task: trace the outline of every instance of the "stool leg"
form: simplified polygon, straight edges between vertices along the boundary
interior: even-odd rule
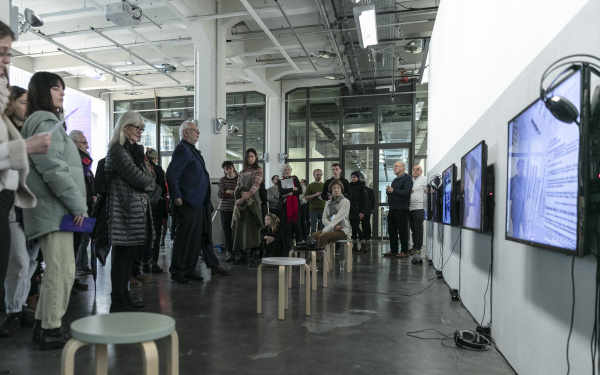
[[[159,375],[159,359],[157,350],[156,345],[153,341],[148,341],[139,344],[141,350],[143,355],[143,375]]]
[[[261,263],[258,267],[257,276],[257,313],[259,314],[261,313],[262,297],[262,269],[264,265],[264,264]]]
[[[290,288],[292,287],[291,283],[292,279],[292,266],[287,266],[287,268],[286,272],[288,288]]]
[[[284,318],[284,301],[286,294],[287,289],[285,283],[285,266],[279,266],[279,283],[278,288],[279,286],[278,307],[278,316],[279,320],[283,320]]]
[[[315,291],[317,290],[317,268],[316,253],[315,251],[311,251],[311,268],[315,267],[313,268],[315,269],[311,271],[312,273],[312,290]]]
[[[74,375],[74,358],[77,351],[80,347],[82,347],[89,344],[75,339],[70,339],[63,348],[61,362],[61,375]]]
[[[307,284],[305,290],[306,288],[306,315],[309,316],[310,314],[310,301],[311,293],[310,282],[311,284],[310,277],[310,268],[305,264],[301,266],[304,266],[300,269],[304,268],[306,274],[306,278]]]
[[[107,348],[107,344],[95,344],[95,360],[96,370],[95,375],[108,375]]]
[[[330,246],[323,258],[324,261],[323,266],[323,287],[327,289],[327,279],[328,281],[327,273],[330,267],[331,260],[330,257],[331,248]]]
[[[351,243],[347,243],[346,246],[346,257],[348,265],[347,266],[347,272],[352,272],[353,259],[352,252],[352,248]]]
[[[179,349],[178,336],[177,331],[174,330],[171,334],[167,346],[167,375],[179,375]]]

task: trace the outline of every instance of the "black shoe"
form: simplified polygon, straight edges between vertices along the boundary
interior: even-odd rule
[[[48,350],[59,349],[63,348],[70,339],[71,338],[70,334],[64,331],[60,328],[56,328],[54,329],[43,329],[40,339],[40,350],[44,351]]]
[[[33,328],[32,338],[32,342],[37,343],[39,343],[42,332],[42,328],[41,324],[42,324],[41,320],[35,320],[35,324]]]
[[[178,284],[190,284],[190,280],[185,277],[181,276],[172,276],[171,279],[172,282]]]
[[[150,265],[148,263],[144,263],[142,268],[142,272],[145,273],[149,273],[151,272]]]
[[[359,251],[359,252],[366,253],[367,253],[369,249],[368,248],[367,244],[366,243],[362,243],[361,247]]]
[[[200,274],[200,273],[196,271],[192,273],[184,276],[186,277],[184,278],[191,280],[199,281],[203,281],[204,279]]]
[[[229,253],[231,254],[226,258],[226,262],[234,262],[235,258],[234,254],[233,253]]]
[[[230,271],[226,270],[226,269],[219,265],[217,266],[213,266],[211,269],[211,275],[230,275]]]
[[[163,269],[156,264],[152,264],[151,268],[151,272],[157,274],[163,273]]]
[[[133,307],[129,306],[126,301],[124,296],[111,293],[111,305],[109,311],[109,313],[125,312],[136,311]]]
[[[22,315],[21,311],[16,313],[8,314],[4,323],[0,327],[0,337],[9,337],[20,328],[21,324]]]
[[[146,305],[145,305],[139,300],[135,302],[130,298],[129,293],[125,293],[125,305],[129,308],[135,311],[141,311],[145,309]]]
[[[26,310],[22,312],[21,321],[20,323],[22,327],[31,328],[33,328],[35,323],[35,313],[31,311]]]
[[[356,243],[353,243],[352,252],[357,252],[359,251],[358,246]]]

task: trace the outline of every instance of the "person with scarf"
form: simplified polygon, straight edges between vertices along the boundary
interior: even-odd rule
[[[293,234],[297,242],[302,241],[302,233],[300,219],[300,197],[303,192],[300,182],[297,177],[291,175],[292,171],[291,165],[287,164],[283,166],[281,179],[278,182],[279,200],[278,207],[280,214],[281,226],[285,236],[283,252],[285,254],[289,253],[291,246],[292,236]],[[284,181],[287,181],[284,187]],[[287,184],[291,181],[291,185]],[[292,186],[291,188],[287,186]]]
[[[146,245],[153,237],[153,231],[151,207],[148,194],[156,188],[155,177],[146,165],[143,145],[138,144],[145,129],[144,119],[139,113],[132,111],[127,111],[120,118],[109,143],[104,169],[107,186],[106,210],[108,223],[108,236],[114,256],[112,261],[111,276],[112,287],[110,312],[118,312],[140,310],[144,308],[144,304],[132,302],[129,296],[128,285],[132,275],[132,265],[135,257],[144,251]]]
[[[350,222],[348,218],[350,210],[350,201],[344,197],[344,184],[339,180],[333,180],[329,187],[332,196],[326,203],[323,213],[323,222],[324,226],[323,230],[313,233],[311,238],[317,241],[317,247],[324,248],[327,244],[341,240],[347,240],[350,233]],[[318,253],[318,259],[322,258],[322,253]]]
[[[234,235],[233,251],[238,255],[233,263],[235,265],[244,264],[247,260],[249,268],[256,265],[260,262],[260,246],[261,242],[259,234],[259,230],[262,226],[262,214],[261,203],[259,193],[260,186],[263,179],[263,169],[259,166],[257,153],[255,149],[250,148],[245,152],[244,159],[243,168],[238,175],[237,187],[234,192],[235,204],[233,215],[232,228]]]

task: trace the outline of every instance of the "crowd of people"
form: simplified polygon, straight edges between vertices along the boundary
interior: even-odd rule
[[[145,129],[144,117],[134,111],[128,111],[120,117],[109,142],[106,157],[100,160],[94,175],[87,137],[78,129],[68,133],[63,114],[65,83],[59,75],[39,71],[32,76],[27,90],[9,85],[7,69],[14,35],[8,26],[0,22],[0,217],[0,286],[4,286],[7,319],[0,327],[0,337],[8,337],[22,326],[33,328],[33,339],[43,351],[62,348],[70,337],[60,326],[78,275],[90,274],[95,267],[88,256],[88,249],[103,265],[111,255],[111,312],[142,311],[145,307],[141,300],[130,297],[130,287],[156,281],[153,276],[165,272],[158,263],[160,246],[164,246],[169,212],[172,216],[170,278],[173,283],[186,284],[204,280],[197,270],[200,254],[212,275],[230,275],[230,271],[222,267],[214,251],[212,236],[213,212],[219,210],[225,243],[226,262],[257,266],[263,257],[286,256],[295,243],[313,239],[319,248],[339,240],[352,239],[354,252],[368,252],[371,238],[371,216],[376,203],[373,190],[364,183],[361,171],[352,172],[350,182],[343,178],[340,163],[331,166],[332,177],[323,182],[323,170],[313,170],[313,182],[297,179],[290,165],[284,165],[280,175],[271,176],[272,187],[265,189],[263,169],[258,165],[258,152],[251,147],[245,151],[242,170],[238,172],[231,161],[222,162],[223,175],[218,184],[219,207],[215,210],[211,202],[210,176],[201,151],[196,148],[200,132],[194,121],[184,121],[179,128],[180,141],[165,172],[159,165],[157,151],[138,144]],[[388,218],[391,251],[383,255],[408,256],[408,223],[413,233],[413,252],[421,251],[423,230],[423,192],[425,184],[420,167],[414,166],[412,180],[404,171],[404,164],[398,161],[394,166],[396,178],[386,190],[390,207]],[[92,233],[63,228],[65,216],[78,228],[90,217],[98,219]],[[42,259],[46,267],[41,271]]]

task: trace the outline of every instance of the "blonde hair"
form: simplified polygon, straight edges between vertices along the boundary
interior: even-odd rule
[[[108,144],[109,147],[118,144],[123,145],[127,139],[124,130],[125,126],[130,125],[134,125],[139,124],[140,127],[144,125],[143,117],[139,113],[129,110],[120,117],[118,122],[116,126],[112,137]]]

